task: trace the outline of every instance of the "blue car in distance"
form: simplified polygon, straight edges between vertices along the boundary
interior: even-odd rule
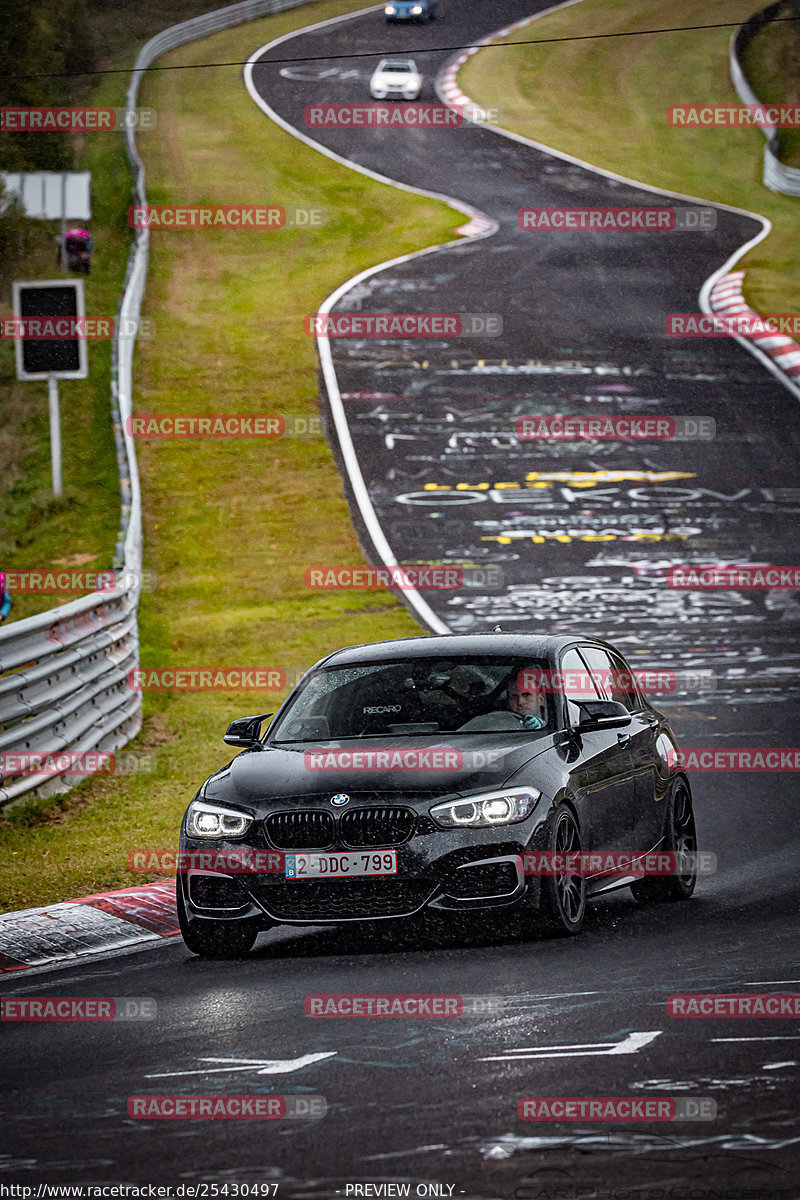
[[[385,6],[384,10],[387,23],[399,21],[413,21],[420,22],[433,20],[436,16],[436,0],[391,0]]]

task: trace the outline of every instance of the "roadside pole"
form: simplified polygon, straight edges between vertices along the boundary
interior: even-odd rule
[[[58,378],[51,374],[48,378],[48,390],[50,437],[52,477],[53,497],[61,497],[63,493],[62,474],[60,413],[59,399]]]

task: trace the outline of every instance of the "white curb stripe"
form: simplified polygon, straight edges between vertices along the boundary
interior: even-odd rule
[[[794,339],[782,334],[763,332],[754,332],[735,337],[739,342],[743,341],[761,357],[769,355],[763,360],[786,374],[779,376],[800,396],[800,392],[790,381],[799,373],[800,359],[800,346]],[[709,300],[711,311],[750,316],[755,320],[765,319],[747,304],[743,296],[744,271],[738,271],[724,277],[711,289]]]
[[[90,905],[67,902],[41,908],[3,914],[0,918],[0,953],[31,967],[72,958],[102,950],[110,950],[146,941],[160,941],[162,936]]]

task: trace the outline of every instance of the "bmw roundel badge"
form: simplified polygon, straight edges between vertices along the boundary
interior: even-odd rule
[[[331,797],[330,802],[335,806],[342,806],[348,803],[350,799],[349,794],[340,793]]]

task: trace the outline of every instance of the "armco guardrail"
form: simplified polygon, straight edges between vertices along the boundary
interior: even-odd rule
[[[750,18],[732,35],[730,46],[730,71],[733,84],[740,99],[746,104],[761,104],[749,84],[741,65],[740,57],[747,46],[762,28],[775,18],[784,8],[783,0],[778,0]],[[770,190],[794,196],[800,196],[800,169],[787,166],[778,157],[778,134],[776,125],[765,122],[758,125],[767,141],[764,151],[763,182]]]
[[[49,755],[61,751],[114,750],[126,744],[141,727],[141,693],[127,687],[127,672],[138,665],[137,613],[142,563],[140,489],[133,441],[125,425],[132,412],[132,364],[135,336],[117,336],[112,346],[111,404],[121,491],[121,527],[114,557],[120,583],[113,591],[98,592],[32,617],[0,627],[0,754],[30,752]],[[168,28],[146,43],[137,57],[126,98],[126,109],[135,109],[143,71],[164,52],[211,33],[273,13],[305,4],[310,0],[245,0]],[[147,273],[149,230],[138,229],[129,257],[117,328],[132,329],[139,317]],[[27,796],[66,790],[80,778],[75,774],[23,773],[11,769],[0,777],[0,808]],[[134,203],[146,204],[144,165],[137,153],[133,125],[126,125],[126,145],[134,176]]]

